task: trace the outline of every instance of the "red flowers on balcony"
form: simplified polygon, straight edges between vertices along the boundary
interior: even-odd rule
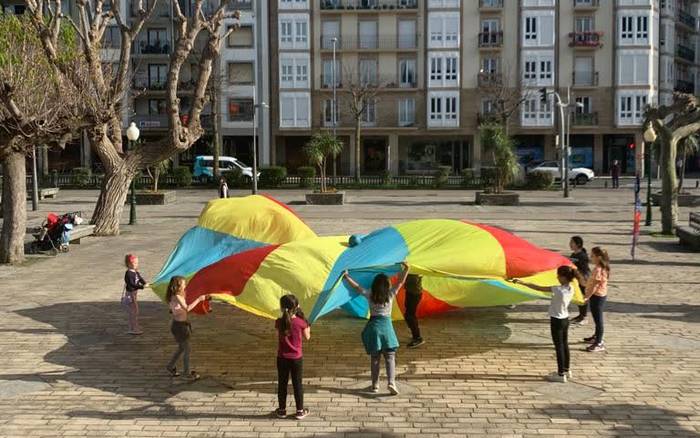
[[[602,47],[602,40],[603,32],[597,31],[585,31],[583,32],[572,32],[568,34],[571,39],[569,46],[572,47],[590,47],[594,48],[598,47]]]

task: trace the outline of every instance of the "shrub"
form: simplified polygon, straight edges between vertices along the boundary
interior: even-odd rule
[[[177,187],[186,187],[191,185],[192,181],[192,174],[189,168],[184,166],[174,167],[172,172],[176,182]]]
[[[435,176],[434,183],[435,188],[441,188],[447,185],[449,176],[451,172],[452,168],[449,166],[439,166],[434,175]]]
[[[316,174],[316,168],[309,166],[302,166],[297,169],[297,173],[299,174],[300,178],[300,187],[304,188],[308,188],[312,186],[312,181]]]
[[[247,182],[242,173],[240,169],[234,167],[232,170],[222,173],[222,175],[225,179],[229,188],[243,188]]]
[[[464,168],[466,169],[462,169],[461,174],[462,178],[461,185],[464,187],[469,187],[474,186],[475,178],[475,173],[473,169],[469,168]]]
[[[391,184],[392,182],[392,175],[390,171],[389,170],[385,170],[381,173],[382,185],[386,186]]]
[[[551,188],[554,182],[554,179],[552,174],[548,172],[535,171],[527,174],[526,177],[526,187],[530,189],[537,190],[545,190]]]
[[[259,183],[262,187],[269,188],[280,188],[287,176],[287,170],[285,167],[275,166],[263,168],[260,171]]]
[[[91,170],[90,168],[82,167],[77,167],[72,170],[71,175],[71,184],[77,186],[83,187],[88,186],[90,182]]]

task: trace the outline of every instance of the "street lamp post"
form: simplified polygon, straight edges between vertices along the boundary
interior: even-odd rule
[[[546,88],[540,89],[541,102],[546,102],[548,94],[553,94],[560,112],[560,135],[559,135],[561,159],[560,160],[560,171],[561,183],[564,197],[569,198],[569,180],[568,176],[569,170],[570,138],[571,113],[577,108],[582,108],[583,104],[579,102],[571,104],[570,89],[567,89],[567,101],[563,102],[558,92],[548,92]]]
[[[258,172],[257,159],[257,113],[258,108],[267,108],[268,106],[266,102],[255,103],[255,99],[254,97],[253,120],[253,152],[252,175],[252,194],[257,194],[258,189],[257,184],[257,176]]]
[[[130,210],[129,225],[135,225],[137,221],[136,220],[136,205],[135,182],[136,176],[134,175],[131,182]],[[134,122],[131,122],[130,125],[126,131],[128,142],[129,140],[129,150],[132,150],[136,141],[138,140],[140,133]]]
[[[650,123],[644,133],[645,149],[645,171],[647,174],[647,182],[646,211],[645,226],[651,226],[652,222],[651,190],[651,148],[656,139],[657,135]]]
[[[35,145],[32,146],[32,211],[38,211],[38,199],[39,195],[38,186],[37,157],[36,155],[37,153],[37,149]]]
[[[337,86],[336,79],[337,75],[336,68],[336,46],[338,41],[338,37],[333,37],[332,40],[333,45],[332,58],[332,93],[333,97],[332,102],[332,109],[331,109],[333,128],[333,137],[337,142]],[[333,157],[333,174],[334,182],[337,175],[337,167],[336,154]]]

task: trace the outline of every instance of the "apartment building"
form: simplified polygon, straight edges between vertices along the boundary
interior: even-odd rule
[[[479,137],[479,124],[495,116],[496,100],[506,97],[522,102],[510,118],[509,133],[515,137],[521,163],[558,158],[559,110],[553,99],[540,103],[538,89],[545,88],[579,104],[571,119],[572,165],[591,167],[605,174],[613,160],[620,160],[624,172],[630,174],[643,167],[642,117],[645,104],[668,100],[673,90],[698,91],[697,22],[699,2],[686,0],[317,0],[270,0],[270,49],[279,56],[270,63],[272,95],[280,97],[270,107],[273,144],[271,161],[293,169],[307,162],[301,149],[312,133],[321,129],[334,130],[347,146],[339,158],[338,173],[350,173],[358,164],[365,175],[389,170],[395,174],[421,174],[445,164],[456,171],[488,165],[489,158],[483,153]],[[354,163],[354,123],[345,103],[351,87],[358,81],[384,85],[363,115],[361,159]]]

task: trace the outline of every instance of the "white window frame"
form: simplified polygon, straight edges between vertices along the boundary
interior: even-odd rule
[[[527,10],[522,13],[522,31],[521,42],[523,47],[553,47],[556,41],[555,18],[555,14],[554,10],[545,9],[547,10]],[[551,33],[545,33],[545,21],[551,23]]]
[[[459,8],[460,4],[460,0],[428,0],[428,8],[431,9],[456,8]]]
[[[460,12],[431,12],[428,16],[428,32],[429,36],[428,45],[429,48],[459,48],[460,42]]]
[[[278,8],[281,10],[289,10],[308,9],[309,7],[308,0],[278,0]]]
[[[542,102],[538,93],[536,93],[532,90],[524,92],[528,94],[522,105],[521,112],[521,126],[526,127],[549,127],[553,126],[554,117],[553,116],[553,98],[551,94],[548,97],[546,102]]]
[[[619,45],[648,45],[650,41],[651,26],[650,25],[652,21],[647,11],[631,11],[625,12],[618,18],[618,33],[617,40]]]
[[[533,52],[527,52],[523,54],[523,64],[521,76],[523,85],[534,86],[554,86],[554,55],[551,51],[546,51],[541,53]]]
[[[647,85],[651,83],[653,74],[650,70],[649,63],[650,59],[649,58],[653,54],[648,50],[617,50],[617,85]],[[631,60],[622,60],[627,56],[633,56],[631,69],[632,73],[632,79],[628,82],[623,80],[623,70],[622,65],[623,63],[627,64]],[[641,72],[646,73],[646,78],[642,77]],[[640,60],[641,62],[641,66],[637,65]]]
[[[399,109],[398,110],[399,118],[398,122],[399,126],[404,127],[411,126],[415,125],[416,121],[416,99],[411,97],[412,98],[405,98],[399,99],[398,105]]]
[[[460,61],[459,52],[429,52],[429,59],[427,67],[429,69],[428,78],[428,88],[434,88],[455,87],[459,86],[460,76]]]
[[[279,14],[279,49],[309,49],[309,18],[308,14]]]
[[[309,128],[311,125],[311,107],[310,92],[280,92],[280,128]],[[282,110],[285,100],[292,100],[292,109],[293,113],[291,118],[289,117],[285,118],[285,115]],[[301,117],[299,114],[300,105],[305,105],[307,110],[306,113],[306,118]]]
[[[641,125],[644,121],[644,109],[647,104],[652,102],[652,97],[649,91],[632,91],[624,90],[617,93],[616,117],[618,126],[636,126]]]
[[[280,54],[279,60],[280,68],[280,88],[301,89],[308,89],[310,86],[310,59],[309,54],[301,53],[297,54]]]
[[[432,128],[453,127],[459,127],[460,102],[459,91],[441,91],[439,92],[429,92],[428,97],[427,125]]]

